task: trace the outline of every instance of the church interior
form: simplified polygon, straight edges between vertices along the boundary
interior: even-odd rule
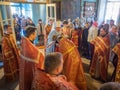
[[[103,64],[101,65],[102,60],[104,61],[105,55],[107,58],[107,53],[106,53],[108,48],[103,51],[101,56],[96,47],[101,47],[105,45],[106,44],[107,45],[107,41],[105,41],[103,45],[98,45],[96,41],[90,42],[91,41],[87,41],[89,37],[89,31],[86,32],[86,26],[90,31],[92,26],[96,27],[98,31],[97,39],[94,40],[100,39],[99,38],[101,33],[101,28],[105,29],[104,28],[104,25],[108,24],[108,31],[104,31],[108,33],[109,36],[112,29],[111,23],[113,20],[113,26],[117,28],[116,37],[118,41],[117,41],[116,45],[120,43],[120,0],[0,0],[0,90],[19,90],[19,82],[20,80],[18,79],[9,83],[5,81],[4,60],[4,54],[5,48],[3,48],[3,41],[5,30],[5,25],[10,25],[12,29],[12,33],[19,55],[20,54],[22,37],[26,36],[25,30],[31,26],[42,31],[39,32],[44,34],[38,34],[38,30],[35,40],[31,43],[40,50],[45,57],[48,53],[46,48],[47,48],[51,47],[54,42],[55,41],[51,41],[49,46],[48,44],[49,38],[55,39],[56,39],[57,44],[55,44],[56,48],[58,43],[57,39],[55,38],[59,38],[59,36],[50,37],[51,32],[57,27],[57,23],[56,22],[60,21],[59,25],[61,29],[64,28],[65,24],[69,24],[70,32],[65,31],[65,34],[63,29],[62,35],[74,43],[74,46],[77,48],[75,54],[78,52],[81,59],[83,71],[86,81],[86,88],[88,88],[83,90],[109,90],[111,89],[99,89],[99,87],[105,83],[110,82],[116,82],[120,83],[120,80],[112,80],[112,75],[119,65],[119,63],[115,65],[117,66],[114,66],[112,58],[113,59],[117,57],[117,61],[119,62],[120,60],[120,55],[112,57],[112,52],[113,48],[111,48],[111,43],[114,43],[110,41],[110,46],[109,50],[111,50],[108,56],[110,58],[107,62],[102,62],[106,65],[102,67]],[[96,76],[100,76],[103,69],[103,71],[107,68],[107,75],[106,73],[107,80],[102,79],[93,77],[91,73],[92,71],[91,69],[94,63],[93,60],[95,59],[97,64],[95,67],[100,68],[103,67],[100,73],[98,69],[97,69],[95,73],[97,73]],[[46,27],[50,25],[51,25],[51,20],[52,22],[51,31],[47,35]],[[91,42],[94,46],[94,50],[92,53],[92,51]],[[51,52],[59,52],[58,48]],[[44,25],[42,26],[38,26],[40,22]],[[73,50],[72,49],[70,48],[67,53]],[[71,89],[74,90],[81,90],[83,89],[78,88],[80,89]],[[120,52],[120,48],[117,48],[118,52]],[[101,77],[104,77],[104,73],[102,73]],[[48,89],[51,90],[59,90],[57,89]],[[63,57],[64,57],[65,52],[64,54],[62,51]],[[35,90],[42,90],[40,89],[32,89]],[[94,59],[92,58],[96,55],[97,55]],[[91,32],[95,34],[95,31]],[[20,64],[21,62],[21,58],[19,62]],[[97,67],[98,64],[101,67]],[[67,90],[72,90],[70,89],[64,89]],[[70,58],[73,55],[71,54]],[[118,75],[119,75],[120,78],[120,72]],[[21,90],[25,90],[26,89],[21,89]],[[118,89],[113,89],[116,90],[120,90]],[[85,46],[86,44],[87,42],[87,46]],[[65,57],[68,58],[70,57]],[[98,58],[98,63],[97,61]],[[63,68],[64,70],[64,65]],[[120,84],[119,87],[120,89]]]

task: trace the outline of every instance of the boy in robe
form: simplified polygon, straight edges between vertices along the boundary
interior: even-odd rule
[[[67,82],[67,80],[65,76],[64,75],[60,75],[61,72],[63,68],[63,58],[62,54],[58,52],[56,52],[48,54],[45,58],[45,63],[44,65],[45,71],[41,71],[39,70],[35,72],[35,74],[36,72],[35,77],[33,81],[34,82],[33,85],[33,89],[31,90],[78,90],[78,89],[73,83]]]

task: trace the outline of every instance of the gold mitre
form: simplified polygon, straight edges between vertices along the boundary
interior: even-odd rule
[[[61,27],[62,22],[60,21],[56,21],[55,23],[55,27]]]

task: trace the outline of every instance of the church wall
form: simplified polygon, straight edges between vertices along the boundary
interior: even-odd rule
[[[64,20],[69,18],[74,19],[77,17],[80,17],[80,19],[83,15],[84,17],[84,6],[85,2],[95,2],[96,5],[95,10],[95,15],[97,16],[98,2],[100,0],[51,0],[51,4],[53,1],[61,1],[61,19]]]
[[[62,20],[67,19],[69,18],[74,19],[77,17],[80,17],[80,1],[82,0],[62,0],[61,4],[62,16]]]
[[[100,0],[61,0],[62,5],[61,3],[62,15],[62,20],[67,19],[69,18],[74,19],[77,17],[81,17],[85,15],[83,15],[84,13],[84,5],[85,1],[90,2],[95,2],[96,4],[96,11],[95,12],[97,17],[98,2]]]
[[[84,10],[84,6],[85,2],[84,4],[85,1],[88,2],[96,2],[96,4],[97,4],[97,1],[99,0],[82,0],[81,5],[81,16],[83,16]],[[97,7],[96,8],[97,10]],[[96,6],[97,6],[97,5],[96,5]]]

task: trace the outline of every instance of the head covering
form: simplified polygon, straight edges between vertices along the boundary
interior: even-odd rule
[[[54,21],[54,19],[52,18],[48,18],[49,21]]]

